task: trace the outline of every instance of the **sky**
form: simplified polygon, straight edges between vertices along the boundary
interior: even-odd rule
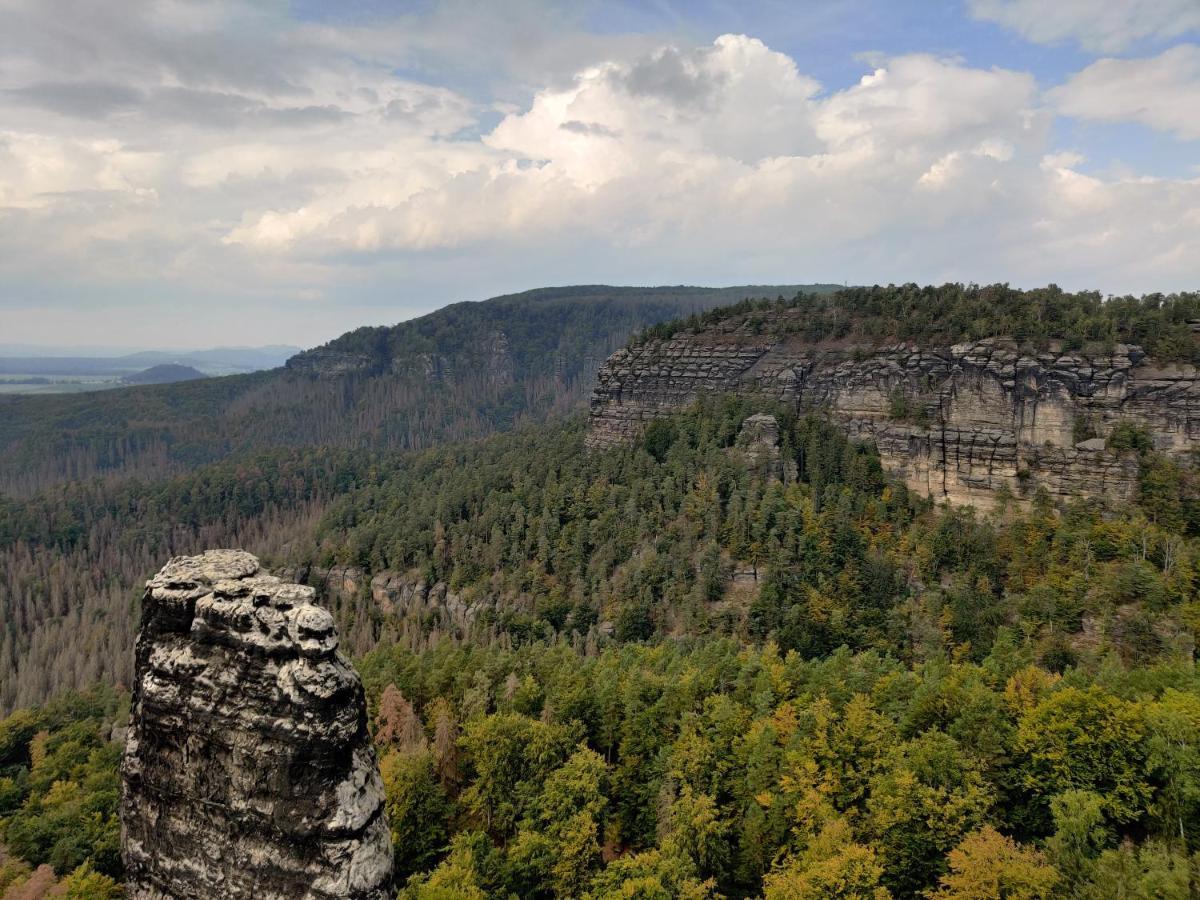
[[[392,323],[451,303],[559,283],[661,284],[1001,282],[1127,293],[1200,289],[1200,2],[1194,0],[647,0],[640,2],[307,0],[0,0],[0,342],[171,346],[317,344],[359,325]]]

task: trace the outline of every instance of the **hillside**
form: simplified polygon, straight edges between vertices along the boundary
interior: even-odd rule
[[[969,886],[998,872],[1030,898],[1137,896],[1188,897],[1196,835],[1200,692],[1195,666],[1200,513],[1178,501],[1184,472],[1145,447],[1138,454],[1143,483],[1136,503],[1075,502],[1058,508],[1044,494],[1027,510],[937,509],[885,475],[873,448],[851,441],[829,420],[727,396],[659,420],[629,445],[587,452],[579,418],[415,454],[262,460],[253,473],[228,466],[156,494],[129,494],[91,507],[98,520],[140,518],[147,539],[187,509],[205,523],[224,510],[263,511],[315,468],[333,495],[299,542],[268,528],[246,542],[274,542],[276,571],[314,579],[336,612],[345,650],[374,649],[359,658],[381,769],[403,897],[615,897],[637,888],[648,896],[788,900],[849,894],[874,898],[973,897]],[[0,825],[23,873],[44,862],[65,877],[118,877],[114,724],[123,721],[119,705],[101,691],[0,720],[0,763],[7,779]],[[6,537],[84,549],[95,540],[66,526],[72,506],[10,505]],[[35,659],[21,671],[56,671]]]
[[[721,288],[615,288],[602,286],[543,289],[476,303],[463,303],[387,328],[364,328],[293,358],[286,368],[252,374],[78,396],[0,397],[0,494],[25,496],[59,482],[97,476],[155,478],[175,474],[240,453],[288,447],[328,446],[391,449],[415,448],[479,435],[574,408],[589,394],[598,364],[636,331],[661,320],[754,296],[793,295],[805,285]]]
[[[908,285],[842,290],[828,297],[802,297],[788,302],[750,303],[655,327],[605,362],[591,403],[590,446],[609,446],[636,437],[650,422],[707,395],[728,392],[771,399],[793,408],[827,409],[846,431],[876,446],[885,466],[916,492],[933,500],[987,507],[1006,495],[1029,501],[1040,489],[1063,501],[1082,496],[1134,497],[1138,470],[1129,449],[1136,437],[1180,459],[1200,449],[1199,294],[1103,300],[1096,294],[1067,294],[1053,287],[1035,291],[956,285],[933,288]]]
[[[682,613],[696,581],[677,558],[666,570],[645,543],[621,542],[621,552],[633,555],[618,565],[608,549],[594,574],[530,581],[521,562],[536,548],[542,556],[563,539],[558,524],[502,540],[491,532],[526,527],[538,508],[550,501],[540,493],[508,496],[517,482],[557,483],[568,465],[586,496],[594,479],[644,477],[640,470],[593,469],[582,448],[595,443],[596,410],[587,429],[578,419],[556,428],[519,428],[511,438],[457,443],[412,457],[403,448],[528,422],[576,407],[591,381],[564,355],[542,357],[528,349],[584,341],[584,334],[615,336],[651,310],[663,311],[635,292],[580,302],[549,292],[468,304],[393,329],[362,330],[297,359],[289,370],[123,391],[118,404],[99,394],[87,402],[50,404],[46,423],[27,432],[28,444],[12,435],[31,424],[0,418],[13,450],[0,462],[12,478],[35,484],[46,467],[30,434],[44,437],[49,461],[56,441],[79,446],[76,454],[58,457],[59,473],[100,471],[104,462],[111,477],[48,486],[25,498],[0,499],[0,707],[38,701],[66,687],[127,680],[136,595],[131,590],[166,557],[234,544],[291,569],[329,594],[348,648],[364,653],[382,639],[421,641],[436,631],[483,638],[509,632],[539,634],[577,619],[585,637],[590,626],[622,627],[621,597],[668,598],[648,620],[653,634],[687,633],[696,620]],[[894,330],[942,328],[940,341],[969,327],[1000,327],[955,310],[960,325],[946,325],[935,315],[922,326],[920,296],[962,288],[844,291],[827,301],[809,296],[711,314],[703,321],[671,326],[679,341],[713,331],[713,322],[734,323],[737,341],[763,341],[763,324],[779,314],[793,327],[813,327],[812,341],[835,341],[849,332],[829,319],[842,316],[862,333],[898,340]],[[1184,458],[1155,453],[1153,435],[1126,428],[1119,443],[1079,453],[1116,460],[1123,489],[1100,498],[1118,504],[1148,504],[1144,516],[1177,532],[1190,534],[1200,492]],[[1046,340],[1076,341],[1086,317],[1052,310],[1090,310],[1151,344],[1155,333],[1171,337],[1177,324],[1190,342],[1188,297],[1102,307],[1092,296],[1016,293],[1005,307],[967,291],[972,316],[989,308],[1010,317],[1041,304],[1042,312],[1025,317],[1060,335]],[[719,571],[736,598],[754,592],[753,570],[765,552],[762,537],[708,545],[709,571]],[[612,510],[624,510],[628,530],[655,521],[651,534],[671,533],[657,506],[618,493],[609,498]],[[570,537],[574,553],[589,560],[596,546],[595,522]],[[386,431],[387,426],[420,414],[428,428],[406,440]],[[895,450],[878,440],[867,440],[872,460],[897,471]],[[521,352],[486,342],[498,323],[508,323]],[[744,396],[739,403],[764,403],[794,416],[795,399]],[[630,352],[658,353],[661,336],[635,342]],[[515,404],[502,417],[488,397],[506,396]],[[928,426],[912,416],[896,416],[895,426],[914,429]],[[369,371],[335,373],[351,357]],[[489,497],[505,498],[516,509],[491,509]],[[1045,502],[1070,503],[1070,493],[1048,494]],[[158,419],[158,426],[139,426],[133,413]],[[913,503],[927,503],[928,490],[912,490]],[[560,378],[541,379],[538,373],[560,366]],[[608,333],[602,323],[624,311]],[[494,366],[474,365],[485,351]],[[687,400],[674,397],[677,415]]]
[[[204,373],[190,366],[171,363],[165,363],[153,366],[140,372],[125,376],[122,380],[129,385],[166,384],[200,379],[208,377]]]
[[[836,407],[756,390],[695,390],[674,370],[652,383],[676,391],[615,441],[595,441],[596,426],[573,401],[481,421],[493,434],[416,449],[361,446],[280,446],[264,416],[261,446],[153,478],[78,479],[0,501],[0,711],[22,707],[0,722],[0,838],[13,856],[0,875],[15,885],[64,880],[83,896],[102,896],[119,878],[116,770],[142,583],[169,558],[222,546],[255,552],[278,576],[313,587],[363,677],[404,897],[613,897],[635,888],[660,897],[816,899],[847,885],[868,898],[954,897],[998,869],[1032,897],[1189,896],[1200,837],[1200,689],[1194,654],[1200,627],[1200,488],[1193,464],[1146,428],[1114,426],[1103,441],[1125,468],[1125,491],[998,493],[988,508],[938,505],[907,483],[875,436],[851,432]],[[852,383],[900,342],[921,368],[917,338],[937,346],[1007,327],[1018,352],[1097,359],[1134,334],[1182,370],[1191,347],[1190,298],[1131,301],[1126,316],[1074,294],[1028,317],[1040,294],[1020,293],[988,318],[976,289],[936,289],[871,289],[736,306],[633,341],[624,354],[684,359],[686,372],[740,371],[747,347],[759,373],[775,346],[795,340],[841,357],[816,383]],[[459,415],[483,392],[533,384],[546,361],[497,339],[494,321],[469,307],[404,333],[361,331],[301,357],[287,370],[248,377],[267,398],[286,396],[281,383],[339,392],[347,403],[364,384],[426,384],[426,398]],[[209,380],[122,392],[169,406],[240,379]],[[518,334],[521,346],[543,347],[597,329],[575,305],[564,330]],[[518,303],[521,321],[560,322],[562,303]],[[919,321],[920,297],[929,290],[950,320]],[[911,406],[888,413],[907,428],[929,427]],[[1187,392],[1154,401],[1185,410]],[[629,388],[621,402],[644,402],[649,394]],[[81,406],[71,427],[96,425]]]

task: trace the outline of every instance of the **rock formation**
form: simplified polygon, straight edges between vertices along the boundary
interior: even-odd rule
[[[419,570],[397,571],[386,569],[372,573],[356,566],[335,566],[331,568],[303,566],[281,570],[280,575],[288,580],[314,587],[317,598],[337,614],[349,604],[359,603],[369,597],[369,607],[382,615],[384,623],[408,620],[418,625],[421,631],[432,629],[464,639],[485,637],[474,630],[499,604],[511,609],[519,608],[520,598],[499,595],[491,592],[466,592],[453,590],[446,581],[429,582]],[[378,630],[379,622],[372,616],[370,633],[352,623],[349,632],[343,630],[342,639],[353,654],[364,653],[377,646],[381,638],[396,640],[397,634]]]
[[[480,334],[464,335],[451,352],[400,350],[390,345],[386,329],[378,329],[375,339],[367,342],[366,350],[356,345],[348,350],[340,340],[328,345],[304,351],[288,359],[285,365],[289,371],[321,378],[334,379],[349,376],[370,376],[389,375],[448,385],[477,382],[495,387],[511,385],[517,380],[516,361],[506,334],[500,329],[487,330]]]
[[[1180,454],[1200,448],[1200,377],[1193,366],[1155,366],[1137,346],[1117,344],[1110,352],[1089,355],[1052,346],[1039,352],[1000,338],[940,347],[878,346],[807,342],[794,332],[802,310],[790,309],[764,316],[732,318],[700,332],[685,333],[614,353],[601,370],[592,398],[588,444],[597,448],[630,440],[650,421],[707,394],[733,392],[806,407],[824,407],[854,435],[877,444],[884,465],[915,489],[938,500],[990,506],[998,489],[1006,487],[1017,497],[1030,497],[1040,485],[1054,495],[1105,495],[1127,498],[1137,489],[1137,461],[1132,455],[1108,451],[1103,439],[1120,420],[1147,428],[1159,450]]]
[[[172,559],[147,585],[137,646],[132,716],[122,769],[122,848],[131,900],[202,898],[313,899],[390,897],[393,856],[376,759],[367,734],[364,696],[358,677],[337,650],[338,638],[329,612],[312,604],[313,590],[266,575],[253,555],[226,550]]]
[[[774,415],[760,413],[747,417],[743,423],[736,440],[734,451],[739,454],[747,466],[768,481],[791,480],[796,477],[796,465],[794,460],[783,460],[780,445],[780,430],[778,421]]]

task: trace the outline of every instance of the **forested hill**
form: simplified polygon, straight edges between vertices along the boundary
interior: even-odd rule
[[[829,420],[741,398],[723,396],[655,422],[633,444],[585,453],[579,417],[412,454],[312,450],[211,467],[157,487],[81,485],[25,503],[0,503],[0,576],[26,591],[15,621],[47,601],[69,608],[88,577],[109,588],[122,561],[141,553],[140,565],[215,544],[249,546],[290,577],[284,562],[359,568],[356,587],[346,571],[324,582],[348,654],[376,645],[360,659],[404,900],[451,897],[604,898],[963,900],[1196,896],[1200,843],[1200,681],[1193,655],[1200,622],[1200,510],[1191,469],[1142,446],[1137,502],[1077,501],[1056,506],[1046,494],[989,512],[935,507],[887,477],[873,448],[850,440]],[[0,834],[15,858],[2,877],[87,879],[90,898],[123,873],[115,854],[119,699],[102,690],[0,719]],[[120,673],[102,667],[131,658],[118,624],[132,614],[117,592],[45,629],[0,682],[24,695]]]
[[[608,353],[596,338],[634,332],[678,315],[728,306],[744,300],[777,300],[811,293],[824,294],[838,289],[837,285],[753,285],[724,288],[667,287],[643,288],[595,285],[537,289],[517,294],[498,296],[482,303],[465,302],[449,305],[438,312],[389,327],[361,327],[317,348],[299,354],[287,362],[288,369],[329,373],[419,372],[436,378],[463,377],[465,368],[484,361],[492,365],[492,378],[563,373],[590,378]]]
[[[1098,291],[1067,292],[1052,284],[1042,288],[1023,290],[1000,284],[985,285],[954,283],[923,285],[912,284],[839,288],[831,292],[802,292],[784,300],[747,298],[733,305],[663,321],[638,332],[631,345],[702,331],[728,332],[737,329],[754,333],[779,332],[800,336],[813,343],[850,341],[865,346],[904,341],[927,347],[1002,336],[1039,349],[1051,341],[1060,341],[1066,350],[1110,346],[1118,341],[1138,345],[1158,361],[1200,363],[1200,346],[1195,337],[1200,321],[1200,292],[1160,293],[1107,297]]]
[[[0,397],[0,494],[26,496],[55,483],[98,476],[156,478],[179,473],[244,452],[312,446],[405,449],[481,435],[573,407],[586,396],[599,363],[633,333],[653,323],[744,299],[831,290],[834,286],[790,285],[719,288],[672,287],[638,288],[598,286],[547,288],[475,303],[461,303],[391,327],[358,329],[318,349],[297,355],[285,369],[178,384],[149,386],[74,396]]]

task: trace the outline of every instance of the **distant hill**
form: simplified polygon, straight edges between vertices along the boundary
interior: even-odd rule
[[[49,376],[126,376],[156,365],[171,364],[192,367],[207,375],[220,375],[246,373],[279,367],[301,348],[285,345],[253,347],[218,348],[192,351],[146,350],[131,352],[106,352],[102,349],[73,351],[69,348],[9,344],[0,346],[0,375]]]
[[[192,367],[178,364],[159,364],[137,373],[126,376],[122,379],[123,383],[130,385],[166,384],[208,378],[206,374]]]
[[[794,296],[799,291],[831,292],[835,285],[778,285],[711,288],[680,286],[644,288],[595,285],[540,289],[479,302],[460,303],[394,326],[359,328],[319,348],[297,354],[281,369],[96,394],[0,397],[0,494],[27,495],[53,483],[97,476],[154,478],[183,472],[243,452],[311,446],[408,450],[485,434],[574,409],[588,397],[598,365],[633,334],[657,322],[702,311],[750,297]]]

